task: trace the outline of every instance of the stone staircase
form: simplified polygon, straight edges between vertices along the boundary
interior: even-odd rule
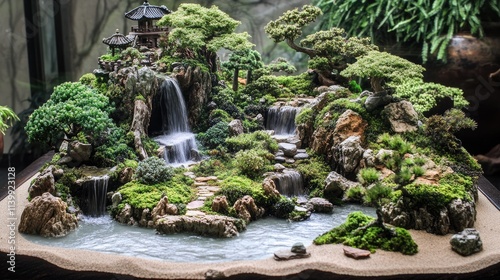
[[[200,210],[203,206],[206,199],[215,195],[215,193],[221,188],[214,184],[219,181],[216,176],[202,177],[197,177],[191,172],[186,172],[184,175],[194,179],[195,183],[194,184],[197,190],[197,198],[186,205],[187,211],[185,215],[190,216],[201,216],[206,214]]]

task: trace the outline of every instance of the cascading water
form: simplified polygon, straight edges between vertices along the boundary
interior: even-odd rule
[[[107,192],[109,177],[108,175],[93,177],[89,180],[83,183],[83,193],[82,197],[84,200],[81,206],[83,211],[85,215],[93,217],[97,217],[102,216],[106,214],[106,200]]]
[[[281,195],[290,197],[295,196],[300,196],[304,195],[304,187],[302,175],[298,171],[291,169],[286,169],[281,173],[276,175],[274,179],[277,189]]]
[[[274,130],[275,135],[294,135],[296,126],[295,123],[295,118],[297,114],[301,109],[297,107],[287,106],[282,106],[280,107],[273,107],[269,108],[267,116],[266,127],[267,130]]]
[[[160,105],[162,120],[162,127],[163,135],[154,138],[155,141],[161,145],[165,146],[164,158],[167,163],[173,165],[181,165],[189,162],[192,158],[192,154],[197,148],[194,135],[190,130],[188,120],[188,116],[182,92],[176,80],[167,76],[160,88]]]

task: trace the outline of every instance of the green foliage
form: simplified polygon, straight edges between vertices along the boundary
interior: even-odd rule
[[[12,126],[15,121],[19,121],[19,117],[16,115],[14,111],[8,107],[4,106],[0,106],[0,134],[1,132],[4,136],[5,135],[5,131],[10,127]]]
[[[281,199],[273,205],[272,209],[273,211],[273,215],[278,218],[287,219],[292,212],[293,212],[295,208],[295,203],[294,205],[293,201],[286,197],[282,196],[281,195]]]
[[[276,98],[282,94],[282,90],[278,81],[278,77],[269,75],[264,75],[251,83],[251,84],[247,85],[245,89],[243,89],[243,93],[248,96],[253,100],[258,102],[260,99],[266,95],[270,95]]]
[[[141,140],[143,144],[144,148],[146,152],[149,156],[153,156],[157,155],[157,152],[159,148],[159,144],[155,141],[152,139],[148,137],[142,137]]]
[[[364,198],[366,203],[371,204],[377,207],[378,208],[380,208],[386,200],[390,200],[393,190],[392,188],[382,183],[378,182],[375,185],[367,189]]]
[[[225,111],[221,109],[216,109],[212,111],[211,111],[209,115],[209,120],[210,124],[214,125],[217,123],[222,121],[223,122],[229,123],[232,119],[230,115]]]
[[[402,137],[402,136],[398,134],[394,135],[391,135],[387,133],[383,133],[378,137],[377,142],[384,148],[396,151],[397,152],[401,155],[403,155],[409,153],[413,153],[414,149],[413,145]]]
[[[358,176],[358,181],[365,186],[368,186],[374,183],[379,181],[380,176],[380,172],[377,169],[373,168],[364,168],[359,171]]]
[[[330,168],[326,162],[317,156],[311,156],[309,159],[302,160],[297,163],[296,170],[301,173],[304,182],[304,186],[312,192],[315,190],[319,190],[318,194],[322,194],[322,191],[324,187],[324,183],[327,177],[330,172]]]
[[[65,185],[58,182],[56,183],[55,184],[55,190],[56,196],[60,197],[63,201],[66,201],[68,197],[69,195],[70,197],[70,188],[66,185]]]
[[[306,107],[301,110],[297,116],[296,115],[295,121],[297,125],[304,124],[313,121],[314,115],[313,109],[309,107]]]
[[[93,87],[95,87],[97,80],[96,76],[92,73],[87,73],[83,75],[82,76],[79,80],[79,81],[81,84]]]
[[[262,188],[260,183],[254,181],[246,177],[242,176],[231,176],[221,181],[220,184],[221,189],[215,195],[225,195],[227,199],[229,205],[233,205],[239,199],[246,195],[250,195],[254,198],[255,202],[258,206],[263,206],[265,207],[273,204],[275,201],[265,196]]]
[[[366,226],[373,221],[373,218],[366,215],[358,211],[349,214],[345,223],[318,237],[313,241],[317,245],[336,243],[341,243],[345,245],[368,250],[374,253],[377,248],[389,251],[396,251],[408,255],[412,255],[418,253],[418,246],[413,240],[411,236],[407,230],[402,228],[395,228],[393,231],[394,237],[387,233],[387,229],[377,226]]]
[[[99,138],[95,140],[97,147],[95,150],[95,154],[93,155],[92,160],[95,165],[105,167],[103,166],[109,167],[113,166],[128,159],[134,160],[138,159],[132,147],[133,139],[126,136],[125,131],[119,127],[113,126],[101,134]]]
[[[370,78],[371,87],[376,92],[380,92],[387,88],[395,88],[399,85],[413,80],[422,81],[424,68],[405,59],[385,52],[381,52],[373,50],[361,57],[354,63],[350,65],[344,70],[340,74],[345,77],[349,78],[353,77]]]
[[[477,1],[463,0],[410,1],[402,0],[378,0],[372,1],[368,4],[362,1],[352,0],[339,1],[333,0],[316,0],[315,4],[327,15],[322,25],[328,28],[334,26],[344,27],[351,36],[371,36],[378,44],[393,41],[422,44],[422,58],[425,63],[429,54],[436,54],[438,60],[446,60],[446,49],[451,38],[456,34],[466,29],[474,35],[483,36],[483,30],[481,22],[489,13],[496,19],[500,18],[500,4],[499,0],[489,1],[481,0]]]
[[[173,168],[166,165],[165,160],[161,159],[157,157],[150,157],[140,162],[139,162],[138,166],[136,170],[135,177],[140,183],[152,185],[165,182],[171,179],[174,174]]]
[[[284,58],[282,57],[278,57],[280,58],[277,58],[267,65],[264,65],[265,69],[269,71],[269,74],[273,73],[284,72],[290,74],[296,71],[297,69],[288,61]]]
[[[397,86],[394,96],[405,99],[412,103],[415,110],[420,113],[425,113],[437,106],[438,101],[448,98],[452,100],[455,108],[463,108],[469,105],[469,102],[464,98],[462,89],[444,86],[440,84],[432,83],[425,83],[422,81],[410,80],[412,81],[405,82]]]
[[[243,175],[253,178],[259,177],[266,170],[266,166],[270,164],[270,161],[266,157],[261,154],[264,152],[260,152],[254,149],[249,150],[243,150],[236,153],[235,158],[235,165]]]
[[[242,150],[251,150],[249,149],[263,150],[267,151],[271,153],[275,153],[278,149],[278,144],[270,135],[263,131],[256,131],[256,132],[245,134],[241,134],[237,136],[226,139],[226,144],[230,152],[236,152]]]
[[[125,61],[132,61],[135,59],[143,59],[145,56],[136,48],[132,47],[128,47],[128,48],[122,51],[121,54],[121,59]]]
[[[280,76],[276,77],[278,84],[282,86],[284,91],[289,94],[295,96],[303,95],[305,96],[309,96],[313,95],[313,91],[316,85],[313,83],[312,76],[307,73],[303,73],[295,76]]]
[[[241,23],[233,19],[228,15],[220,10],[215,6],[208,8],[203,7],[197,4],[190,4],[184,3],[179,6],[177,10],[165,16],[156,23],[160,26],[168,26],[172,28],[167,39],[169,50],[172,54],[180,52],[183,57],[192,58],[192,50],[200,57],[207,55],[208,63],[214,68],[215,52],[222,48],[235,51],[235,50],[250,49],[253,45],[248,40],[249,36],[246,32],[242,33],[235,33],[236,27]]]
[[[119,188],[118,191],[122,196],[122,201],[119,206],[121,209],[126,203],[137,209],[153,209],[164,195],[168,196],[169,203],[178,204],[186,204],[191,201],[195,193],[191,185],[193,181],[181,174],[178,174],[170,180],[164,183],[152,185],[141,184],[141,183],[134,181],[128,183]]]
[[[109,53],[107,54],[105,54],[99,57],[102,61],[109,62],[115,62],[121,59],[121,55],[120,53],[113,55]]]
[[[475,129],[477,125],[474,120],[466,116],[461,110],[455,109],[450,109],[443,114],[445,115],[434,115],[428,118],[426,124],[424,131],[426,136],[430,138],[435,146],[438,148],[444,149],[451,152],[456,152],[460,150],[461,144],[460,140],[453,134],[463,129]]]
[[[349,201],[359,201],[359,202],[363,201],[364,197],[366,194],[366,190],[363,186],[359,185],[356,185],[356,186],[349,188],[346,193],[346,196]]]
[[[362,92],[362,88],[361,87],[356,81],[352,80],[349,83],[349,90],[354,93],[360,93]]]
[[[77,135],[81,131],[88,135],[99,136],[106,128],[114,126],[111,119],[109,118],[109,114],[112,110],[108,98],[94,90],[78,82],[73,83],[67,82],[55,87],[50,99],[43,105],[33,112],[25,128],[30,142],[47,142],[52,144],[56,143],[65,136],[70,138]]]
[[[224,122],[225,121],[220,121],[203,133],[203,132],[197,134],[197,138],[204,147],[208,149],[214,149],[222,147],[225,145],[226,138],[229,136],[229,128],[228,123]]]

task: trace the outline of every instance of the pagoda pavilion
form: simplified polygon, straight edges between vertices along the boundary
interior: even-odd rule
[[[146,0],[142,5],[133,9],[125,14],[125,17],[138,22],[138,26],[132,26],[129,35],[135,37],[135,46],[139,47],[144,46],[151,48],[158,48],[158,40],[161,35],[168,33],[168,27],[159,27],[154,24],[154,21],[161,19],[165,15],[172,12],[164,5],[160,6],[150,5],[148,1]]]
[[[130,46],[133,41],[133,39],[122,34],[120,34],[118,29],[117,29],[115,34],[114,34],[108,38],[104,38],[102,42],[110,47],[111,48],[113,57],[115,54],[115,49],[119,49],[121,50],[125,49],[129,46]]]

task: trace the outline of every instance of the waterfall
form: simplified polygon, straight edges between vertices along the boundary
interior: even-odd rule
[[[83,183],[83,193],[82,197],[84,200],[81,206],[83,211],[85,215],[89,216],[96,217],[102,216],[106,214],[106,200],[109,177],[108,175],[103,175],[105,176],[93,177],[87,181]]]
[[[299,196],[304,195],[304,187],[302,175],[298,171],[291,169],[285,169],[282,173],[276,174],[274,181],[279,192],[281,194],[289,197],[294,196]]]
[[[267,130],[274,130],[276,135],[294,135],[296,126],[295,123],[295,118],[297,114],[301,109],[297,107],[287,106],[283,106],[281,107],[273,107],[269,108],[267,116],[266,127]]]
[[[180,165],[189,162],[192,158],[192,154],[197,148],[194,135],[190,130],[188,120],[188,115],[182,92],[177,82],[174,78],[167,77],[161,86],[159,91],[160,99],[160,105],[162,120],[162,127],[163,135],[153,138],[157,143],[165,147],[164,158],[167,163],[173,165]]]

